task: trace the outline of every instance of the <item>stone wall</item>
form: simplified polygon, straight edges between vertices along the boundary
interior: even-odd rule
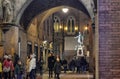
[[[120,0],[99,0],[99,79],[119,79],[120,77]]]

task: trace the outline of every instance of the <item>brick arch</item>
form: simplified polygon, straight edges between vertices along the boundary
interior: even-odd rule
[[[25,27],[24,28],[24,29],[28,29],[26,28],[30,25],[29,24],[34,17],[39,14],[49,9],[60,6],[67,6],[75,8],[83,12],[84,13],[90,18],[90,14],[88,12],[86,8],[83,4],[81,4],[83,3],[78,0],[68,0],[70,1],[66,0],[35,0],[31,1],[31,2],[26,8],[23,12],[21,16],[20,17],[19,24]]]

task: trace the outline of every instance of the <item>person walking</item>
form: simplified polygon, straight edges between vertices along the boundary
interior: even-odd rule
[[[30,75],[29,73],[30,79],[35,79],[36,77],[35,71],[36,67],[36,61],[35,54],[31,54],[30,56],[29,69]]]
[[[75,59],[73,58],[70,62],[69,66],[70,64],[70,69],[74,74],[76,64],[75,63]]]
[[[81,65],[81,71],[84,73],[86,70],[87,62],[85,58],[83,57],[81,57],[81,63],[80,61]]]
[[[57,75],[55,77],[58,79],[60,79],[61,67],[60,59],[58,58],[57,58],[55,63],[54,66],[54,73]]]
[[[29,68],[30,56],[27,56],[26,65],[26,79],[28,79],[29,75]]]
[[[12,56],[10,55],[8,55],[8,60],[10,65],[9,78],[9,79],[13,79],[15,77],[14,74],[14,67],[12,59]]]
[[[81,58],[79,57],[76,61],[77,73],[80,73],[81,67]]]
[[[62,64],[64,68],[64,73],[66,73],[67,69],[67,64],[68,64],[66,59],[64,59],[62,63]]]
[[[53,76],[53,69],[55,61],[55,58],[52,53],[50,53],[48,58],[48,62],[49,74],[49,78],[52,78]]]
[[[10,64],[8,60],[8,55],[5,55],[4,58],[3,65],[3,69],[4,79],[8,79],[9,77],[10,68]]]
[[[44,65],[43,57],[41,56],[38,62],[39,62],[39,65],[40,75],[44,74],[43,73],[43,63]]]
[[[19,59],[18,62],[15,67],[15,78],[18,79],[22,79],[23,70],[21,61]]]

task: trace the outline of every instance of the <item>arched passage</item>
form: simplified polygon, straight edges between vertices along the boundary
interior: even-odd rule
[[[80,11],[81,11],[90,18],[90,14],[88,12],[86,8],[83,4],[81,4],[83,3],[78,0],[68,0],[70,1],[66,0],[61,0],[63,1],[59,0],[43,0],[45,1],[39,0],[33,0],[35,1],[31,1],[29,5],[25,8],[22,14],[19,15],[21,15],[19,21],[18,21],[21,26],[24,26],[22,27],[26,30],[29,26],[29,25],[33,19],[34,18],[38,15],[44,12],[49,10],[50,9],[56,8],[56,10],[61,7],[64,6],[62,7],[66,6],[74,8],[79,10]],[[53,11],[51,11],[51,14],[55,12]],[[42,19],[41,17],[40,19]]]
[[[83,12],[89,17],[90,17],[90,15],[87,10],[86,7],[82,4],[83,3],[78,0],[68,0],[70,1],[66,0],[61,0],[63,1],[59,0],[43,0],[45,1],[41,0],[33,0],[27,7],[23,12],[21,15],[20,17],[19,15],[20,19],[19,21],[20,25],[23,25],[25,30],[26,29],[28,29],[26,28],[30,25],[29,24],[34,17],[43,12],[49,9],[60,6],[67,6],[75,8]]]

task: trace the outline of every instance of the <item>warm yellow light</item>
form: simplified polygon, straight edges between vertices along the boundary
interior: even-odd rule
[[[75,31],[79,30],[78,29],[77,25],[75,28]]]
[[[61,24],[59,28],[62,29],[62,25]]]
[[[88,28],[89,27],[85,26],[85,30],[88,30]]]
[[[69,29],[66,27],[63,29],[66,31]]]

